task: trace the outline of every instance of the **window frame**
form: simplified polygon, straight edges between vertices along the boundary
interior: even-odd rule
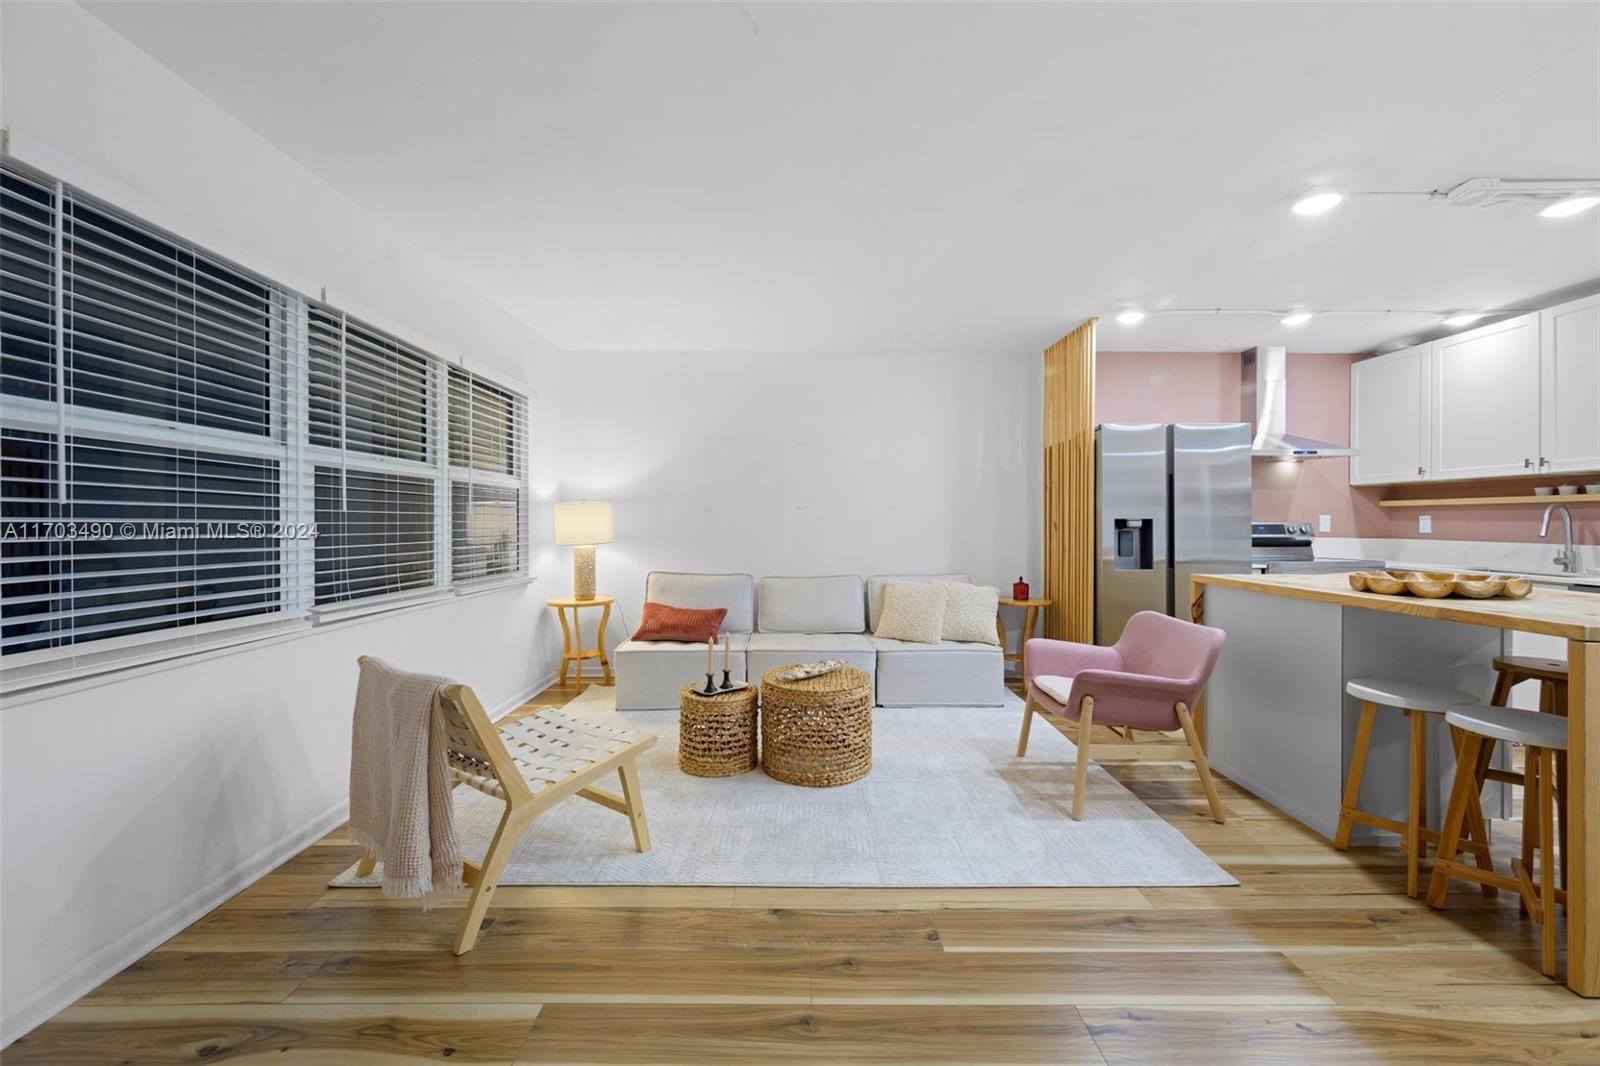
[[[267,434],[209,426],[191,413],[191,422],[71,403],[62,375],[68,320],[61,300],[70,265],[65,243],[57,243],[49,263],[53,317],[50,324],[54,362],[49,365],[47,399],[7,392],[0,399],[0,422],[6,429],[49,435],[57,465],[66,438],[87,438],[210,455],[274,460],[278,465],[278,520],[287,527],[316,522],[316,472],[319,467],[426,479],[432,487],[432,579],[428,585],[316,604],[315,540],[280,540],[275,609],[213,621],[178,622],[147,631],[87,639],[0,656],[0,692],[10,693],[253,640],[269,639],[289,631],[531,581],[528,506],[528,402],[525,393],[491,372],[465,370],[464,360],[444,358],[323,300],[313,299],[6,155],[0,164],[23,181],[54,188],[50,211],[59,236],[70,203],[80,203],[223,270],[235,272],[268,293]],[[423,461],[351,449],[341,417],[338,448],[312,442],[311,363],[313,311],[339,316],[424,363],[427,389]],[[519,492],[518,557],[514,570],[465,581],[455,580],[451,503],[453,486],[461,481],[499,484]],[[500,475],[450,465],[449,388],[454,373],[482,381],[513,399],[510,435],[516,473]],[[341,381],[340,410],[349,401],[348,382]]]

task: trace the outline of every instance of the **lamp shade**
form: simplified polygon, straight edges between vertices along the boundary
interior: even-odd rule
[[[610,503],[597,501],[554,503],[554,527],[555,543],[559,545],[590,545],[613,542],[612,510]]]

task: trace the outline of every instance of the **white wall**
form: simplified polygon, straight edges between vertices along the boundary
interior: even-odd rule
[[[549,500],[557,491],[554,441],[559,424],[560,357],[547,342],[499,307],[372,223],[362,211],[74,4],[0,4],[0,122],[10,129],[12,154],[312,296],[326,285],[328,300],[442,354],[525,387],[530,398],[536,584],[313,631],[309,634],[17,700],[0,709],[0,965],[1,1041],[15,1038],[340,821],[347,791],[349,721],[357,654],[370,653],[472,682],[490,708],[544,686],[560,642],[541,600],[566,581],[548,544]]]
[[[567,353],[563,375],[568,421],[562,440],[563,495],[613,501],[616,541],[598,548],[599,590],[619,597],[623,618],[613,617],[608,646],[638,622],[645,573],[652,569],[746,572],[759,576],[960,571],[1007,590],[1020,573],[1040,587],[1040,427],[1042,363],[1038,355],[844,355],[652,353]]]

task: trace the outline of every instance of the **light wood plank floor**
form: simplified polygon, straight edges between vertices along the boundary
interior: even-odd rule
[[[1403,861],[1393,850],[1342,853],[1226,780],[1218,781],[1231,821],[1215,826],[1189,766],[1121,764],[1111,772],[1241,881],[1241,888],[943,890],[509,887],[501,890],[476,951],[458,960],[449,953],[459,902],[430,911],[365,890],[327,890],[326,881],[360,856],[341,831],[331,834],[0,1054],[9,1064],[323,1063],[877,1063],[1600,1063],[1600,1001],[1580,1000],[1536,971],[1537,927],[1519,919],[1515,901],[1458,887],[1443,914],[1403,896]],[[556,686],[533,703],[560,705],[579,690]],[[1514,844],[1515,825],[1500,825],[1505,847]]]

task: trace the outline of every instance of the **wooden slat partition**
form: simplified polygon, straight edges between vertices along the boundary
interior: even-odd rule
[[[1044,635],[1056,639],[1092,643],[1094,630],[1095,412],[1096,319],[1090,319],[1047,349],[1044,354],[1043,441],[1044,490],[1044,595],[1054,602],[1045,612]]]

